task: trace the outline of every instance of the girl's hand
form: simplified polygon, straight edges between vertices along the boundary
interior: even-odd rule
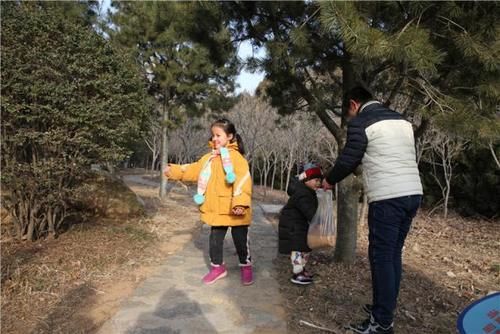
[[[233,215],[240,216],[244,215],[246,210],[245,208],[241,206],[236,206],[238,207],[234,207],[232,210]]]
[[[170,175],[170,173],[171,169],[169,164],[167,164],[166,168],[165,168],[163,173],[165,177],[169,177]]]

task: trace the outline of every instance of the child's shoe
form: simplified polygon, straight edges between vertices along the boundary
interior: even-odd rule
[[[224,264],[219,265],[215,265],[211,264],[211,268],[209,273],[204,276],[202,280],[205,284],[209,285],[215,283],[217,280],[222,278],[226,276],[227,274],[226,268]]]
[[[312,277],[309,276],[304,274],[304,272],[300,272],[302,273],[295,274],[292,276],[291,281],[292,283],[302,285],[308,285],[312,283],[313,283],[313,281]]]
[[[251,263],[246,265],[240,265],[241,279],[241,283],[244,285],[250,285],[254,283],[253,276],[253,271]]]
[[[312,279],[314,278],[314,274],[313,274],[309,272],[305,269],[301,272],[304,274],[304,275]]]

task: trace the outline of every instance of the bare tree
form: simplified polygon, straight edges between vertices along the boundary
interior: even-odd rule
[[[247,94],[243,94],[240,101],[229,111],[228,116],[234,123],[244,142],[246,150],[246,156],[251,166],[251,174],[254,176],[253,172],[255,167],[253,165],[256,155],[257,150],[269,142],[268,136],[275,127],[275,124],[278,117],[277,111],[264,101],[256,97],[251,96]]]
[[[155,165],[157,161],[160,154],[161,144],[161,126],[157,119],[150,119],[149,124],[149,130],[145,136],[144,140],[152,155],[151,167],[151,171],[155,171]]]
[[[318,158],[318,162],[323,166],[327,166],[334,165],[336,159],[338,154],[338,146],[330,132],[323,127],[322,127],[315,138],[316,142],[313,148],[313,154]]]
[[[497,153],[495,151],[493,147],[493,142],[494,141],[490,140],[488,142],[488,147],[493,157],[495,162],[496,162],[497,168],[500,169],[500,162],[498,156],[497,158]]]
[[[262,186],[274,188],[279,180],[280,190],[286,190],[292,176],[298,172],[297,168],[303,163],[312,160],[318,162],[326,168],[333,164],[337,153],[337,148],[332,134],[327,131],[320,123],[315,114],[303,113],[296,113],[284,116],[280,114],[265,101],[258,97],[246,95],[241,96],[240,100],[225,116],[235,123],[238,132],[242,137],[246,151],[246,156],[249,162],[252,175],[255,181],[259,180]],[[209,115],[185,120],[178,128],[170,131],[169,141],[170,157],[178,163],[187,163],[199,158],[207,149],[206,145],[209,134],[208,129],[211,122]]]
[[[181,125],[171,132],[170,145],[170,151],[171,159],[177,163],[181,164],[193,162],[201,157],[207,151],[210,132],[209,130],[210,122],[207,116],[204,116],[199,118],[189,118],[182,123]]]
[[[432,169],[431,174],[441,190],[444,214],[444,218],[446,219],[448,214],[448,207],[450,195],[452,179],[457,156],[463,151],[468,142],[462,138],[455,135],[448,134],[434,127],[429,132],[431,149],[427,155],[426,162],[430,163]]]
[[[424,155],[428,150],[432,149],[432,147],[434,131],[432,131],[428,130],[416,139],[416,157],[417,165],[419,165],[421,160]]]

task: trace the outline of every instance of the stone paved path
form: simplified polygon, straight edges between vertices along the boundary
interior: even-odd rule
[[[251,252],[255,263],[254,267],[255,283],[250,286],[241,286],[240,275],[236,253],[229,230],[225,240],[224,255],[228,270],[228,276],[218,281],[214,285],[206,286],[201,283],[201,277],[208,271],[208,241],[209,227],[204,225],[200,234],[182,250],[166,259],[164,263],[155,274],[144,281],[138,288],[130,299],[125,302],[115,316],[100,329],[100,334],[120,333],[129,334],[161,334],[222,333],[232,334],[247,333],[286,333],[286,317],[274,272],[273,261],[277,254],[277,234],[272,225],[264,218],[262,207],[254,204],[254,216],[250,231]]]
[[[159,188],[159,183],[155,181],[144,178],[143,175],[137,175],[132,174],[128,175],[124,175],[123,177],[124,181],[148,186],[156,188]]]

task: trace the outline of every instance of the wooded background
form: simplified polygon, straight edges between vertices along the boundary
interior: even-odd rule
[[[255,184],[283,190],[303,162],[315,159],[327,170],[334,162],[345,141],[345,122],[341,117],[343,93],[357,83],[368,87],[379,100],[401,113],[415,125],[417,156],[425,191],[424,205],[429,211],[446,217],[450,208],[466,216],[481,216],[497,219],[499,212],[500,175],[499,4],[492,2],[112,2],[112,10],[104,16],[97,1],[75,2],[2,2],[1,39],[2,203],[14,219],[17,238],[30,240],[57,233],[62,225],[71,223],[83,209],[78,200],[78,193],[93,164],[104,166],[112,173],[116,167],[131,166],[160,171],[168,161],[183,163],[197,160],[207,149],[210,122],[222,115],[232,120],[243,138]],[[349,177],[338,185],[337,201],[339,230],[335,257],[337,261],[352,262],[355,253],[359,205],[362,201],[361,175]],[[259,86],[255,96],[234,93],[235,78],[243,66],[265,72],[265,79]],[[263,58],[238,59],[237,48],[242,41],[250,41],[254,47],[267,50]],[[166,180],[162,179],[160,196],[166,196]]]

